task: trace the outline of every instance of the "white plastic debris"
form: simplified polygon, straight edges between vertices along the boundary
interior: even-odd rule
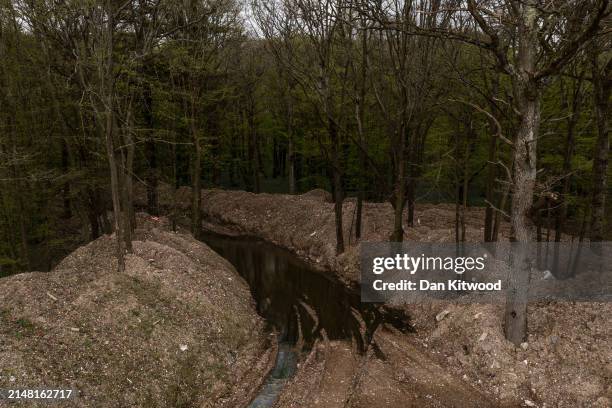
[[[444,319],[450,312],[449,310],[443,310],[443,311],[437,314],[435,318],[438,322]]]

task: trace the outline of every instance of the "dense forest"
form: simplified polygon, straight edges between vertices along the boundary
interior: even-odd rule
[[[146,192],[147,213],[159,215],[159,186],[192,188],[191,230],[197,234],[201,225],[202,189],[213,187],[296,194],[320,187],[332,192],[335,205],[338,254],[347,246],[342,224],[342,201],[349,196],[357,200],[356,236],[360,234],[362,201],[388,202],[394,207],[394,231],[389,240],[402,241],[405,229],[414,223],[415,202],[452,203],[456,206],[456,241],[465,240],[464,210],[470,206],[487,206],[483,241],[497,241],[500,221],[510,220],[515,241],[560,241],[564,233],[597,242],[609,237],[609,141],[608,126],[612,63],[609,2],[605,0],[565,1],[431,0],[404,1],[314,0],[254,0],[247,4],[231,0],[1,0],[0,11],[0,276],[31,269],[47,270],[74,245],[117,230],[117,252],[120,268],[134,228],[134,194],[140,184]]]

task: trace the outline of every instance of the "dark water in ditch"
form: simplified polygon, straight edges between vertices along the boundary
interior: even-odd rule
[[[359,342],[362,336],[360,329],[364,319],[364,306],[360,301],[360,293],[350,291],[342,284],[309,267],[288,251],[263,241],[243,237],[237,238],[210,233],[206,233],[200,238],[219,254],[231,262],[248,283],[257,305],[258,311],[279,334],[281,341],[297,344],[302,343],[308,348],[324,329],[329,339],[347,339],[354,338]]]
[[[342,284],[309,267],[288,251],[271,244],[258,240],[244,237],[236,238],[205,232],[200,238],[220,255],[229,260],[249,284],[259,312],[279,335],[279,351],[275,366],[258,395],[251,404],[251,408],[268,407],[272,406],[286,381],[293,376],[296,370],[299,352],[312,346],[315,339],[322,337],[323,330],[329,339],[353,339],[359,347],[363,347],[369,328],[381,321],[380,313],[372,304],[361,304],[359,293],[348,289]]]

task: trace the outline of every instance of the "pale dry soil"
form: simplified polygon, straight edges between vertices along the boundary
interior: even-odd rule
[[[46,273],[25,273],[0,279],[0,388],[70,388],[79,390],[79,397],[53,406],[81,407],[239,407],[249,402],[274,358],[274,342],[264,328],[264,322],[257,314],[247,285],[228,262],[188,234],[169,231],[167,220],[139,215],[133,254],[127,255],[125,273],[117,273],[113,236],[104,236],[78,249],[64,259],[53,271]],[[19,406],[38,406],[29,402]]]
[[[412,319],[413,333],[403,334],[386,325],[376,332],[374,345],[364,358],[350,343],[321,341],[301,364],[298,374],[281,395],[278,407],[535,407],[610,407],[612,398],[612,345],[610,340],[612,305],[599,303],[545,302],[530,305],[528,341],[518,348],[504,339],[501,321],[502,305],[432,303],[402,306]],[[288,249],[324,273],[330,273],[352,288],[357,286],[359,245],[352,235],[347,251],[336,257],[333,205],[327,201],[325,192],[315,191],[301,196],[258,194],[236,191],[209,190],[203,193],[205,227],[229,234],[240,234],[258,237]],[[454,242],[454,205],[418,205],[416,209],[416,226],[406,228],[405,241]],[[366,203],[364,207],[363,241],[383,241],[389,239],[392,223],[392,207],[385,203]],[[484,208],[470,208],[466,215],[468,242],[482,241]],[[344,205],[346,238],[350,231],[356,202],[347,200]],[[176,195],[176,202],[188,205],[189,191],[181,188]],[[502,239],[507,239],[510,227],[504,223],[501,230]],[[435,319],[443,311],[445,318]]]

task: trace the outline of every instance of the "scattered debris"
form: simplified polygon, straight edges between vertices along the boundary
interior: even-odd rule
[[[450,312],[449,310],[443,310],[443,311],[437,314],[435,318],[437,322],[438,321],[439,322],[445,318]]]

